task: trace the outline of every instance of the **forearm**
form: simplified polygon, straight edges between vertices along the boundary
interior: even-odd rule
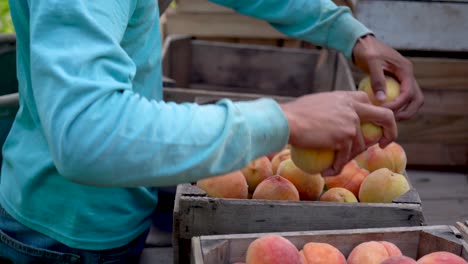
[[[284,34],[313,43],[317,45],[336,49],[344,53],[347,57],[351,57],[352,50],[358,38],[371,32],[367,28],[354,18],[347,7],[338,7],[330,0],[252,0],[239,1],[231,0],[210,0],[213,2],[230,7],[240,13],[268,21],[271,25]]]

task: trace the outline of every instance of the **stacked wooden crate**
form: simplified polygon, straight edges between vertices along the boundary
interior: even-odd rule
[[[212,3],[207,0],[176,0],[176,7],[167,10],[162,21],[162,28],[163,36],[175,34],[185,34],[193,36],[199,39],[213,39],[226,42],[260,44],[277,46],[296,47],[307,46],[307,44],[297,40],[291,39],[276,30],[266,22],[239,14],[228,8]],[[334,2],[344,5],[347,4],[351,5],[354,1],[346,0],[338,0]]]
[[[466,39],[468,18],[468,1],[464,0],[456,1],[420,1],[360,0],[356,8],[356,17],[374,31],[378,37],[404,54],[413,62],[416,78],[422,89],[425,97],[425,103],[418,115],[408,121],[399,122],[399,141],[407,152],[410,165],[457,167],[466,170],[468,163],[468,39]],[[382,14],[392,19],[390,23],[381,19]],[[360,80],[359,72],[355,71],[355,80]]]

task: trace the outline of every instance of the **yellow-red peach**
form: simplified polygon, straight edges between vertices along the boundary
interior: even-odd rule
[[[354,196],[358,197],[360,187],[362,182],[369,173],[368,171],[359,167],[355,160],[351,160],[345,165],[340,174],[334,176],[330,176],[324,177],[326,187],[329,189],[337,187],[341,187],[346,189],[352,192]]]
[[[383,131],[382,127],[370,122],[363,122],[360,127],[361,127],[362,134],[364,139],[365,145],[368,146],[375,144],[381,139],[383,135]]]
[[[280,163],[285,160],[291,158],[291,150],[289,149],[285,149],[275,155],[272,159],[271,161],[273,174],[277,174],[278,168]]]
[[[277,235],[265,235],[251,242],[247,250],[246,257],[246,264],[303,264],[302,259],[298,250],[293,243],[281,236]]]
[[[410,190],[410,187],[407,179],[404,175],[393,172],[386,168],[382,168],[371,173],[365,178],[361,185],[359,193],[359,198],[360,202],[375,203],[391,203],[392,201]]]
[[[308,149],[298,148],[292,145],[291,150],[291,158],[297,167],[310,174],[320,173],[332,166],[335,158],[335,151],[326,149]]]
[[[297,167],[291,159],[287,159],[280,163],[278,170],[278,174],[283,177],[289,180],[295,186],[299,193],[301,200],[317,200],[321,194],[323,190],[324,186],[324,180],[320,173],[310,174],[305,172]]]
[[[398,144],[393,142],[383,149],[377,144],[370,147],[366,150],[366,165],[367,169],[371,172],[381,168],[387,168],[392,171],[400,174],[404,172],[406,167],[407,161],[406,153],[403,148]]]
[[[449,252],[443,251],[437,251],[439,252],[434,252],[426,255],[418,259],[417,263],[420,264],[467,264],[468,262],[461,258],[461,257]]]
[[[249,192],[253,192],[259,183],[268,177],[273,176],[272,167],[271,161],[265,156],[264,156],[252,161],[245,167],[241,170],[246,179],[248,186]]]
[[[384,101],[385,102],[390,102],[394,100],[400,93],[400,83],[395,79],[389,76],[385,76],[386,82],[386,97]],[[358,89],[359,90],[365,92],[368,96],[371,102],[375,105],[382,105],[382,102],[378,100],[376,98],[371,85],[371,81],[369,76],[363,78],[359,84]]]
[[[346,259],[342,253],[335,247],[327,243],[320,243],[310,242],[305,244],[302,251],[305,259],[305,264],[346,264]]]
[[[339,187],[335,187],[328,190],[324,193],[322,195],[320,198],[320,201],[331,202],[344,202],[353,203],[358,202],[358,201],[355,195],[350,191],[344,188]]]
[[[197,181],[196,185],[207,193],[207,195],[211,197],[222,198],[233,198],[246,199],[248,196],[248,188],[246,180],[244,176],[240,170],[223,175],[207,178]]]
[[[351,252],[348,257],[347,262],[349,264],[379,264],[383,261],[391,257],[396,256],[401,256],[402,254],[400,250],[394,244],[387,242],[381,243],[385,241],[371,241],[367,242],[364,242],[355,247]]]
[[[278,175],[276,175],[267,178],[259,184],[252,195],[252,199],[275,200],[294,200],[296,201],[300,199],[298,191],[294,185],[288,180]]]

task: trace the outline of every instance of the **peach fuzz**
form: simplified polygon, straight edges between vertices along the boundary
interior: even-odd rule
[[[467,264],[468,262],[461,258],[461,257],[449,252],[443,251],[437,251],[439,252],[434,252],[426,255],[420,258],[417,262],[419,264]]]
[[[400,250],[394,244],[384,241],[368,241],[360,244],[353,249],[349,255],[347,261],[348,264],[379,264],[383,261],[391,257],[396,256],[401,256],[402,254]]]
[[[391,171],[386,168],[382,168],[371,173],[365,178],[361,185],[358,198],[359,198],[360,202],[369,203],[391,203],[392,201],[410,190],[409,184],[405,176]]]
[[[346,264],[346,259],[342,253],[335,247],[329,244],[325,243],[318,243],[310,242],[303,246],[302,253],[306,262],[304,264]]]
[[[240,170],[223,175],[207,178],[197,181],[196,186],[205,191],[209,197],[222,198],[233,198],[246,199],[248,196],[248,188],[246,180],[244,176]]]
[[[324,193],[322,195],[320,198],[320,201],[329,202],[342,202],[357,203],[358,201],[355,195],[347,189],[339,187],[335,187],[328,190]]]
[[[247,250],[246,257],[246,264],[303,264],[302,259],[298,250],[293,243],[281,236],[277,235],[265,235],[253,241],[249,246]]]
[[[253,192],[259,183],[265,179],[273,175],[272,169],[271,162],[266,156],[264,156],[252,161],[245,167],[241,170],[246,179],[248,186],[249,192]]]
[[[282,176],[291,182],[295,186],[299,193],[301,200],[317,200],[320,196],[323,190],[324,186],[324,181],[323,177],[319,174],[310,174],[303,171],[297,167],[291,159],[287,159],[280,163],[278,170],[278,175]]]
[[[306,172],[310,174],[320,173],[332,166],[335,158],[335,151],[326,149],[305,149],[299,148],[292,146],[291,149],[291,158],[297,167]]]
[[[299,195],[298,191],[294,185],[288,180],[278,175],[276,175],[268,178],[261,182],[257,187],[252,195],[252,199],[275,200],[292,200],[299,201]]]
[[[338,187],[344,188],[352,192],[354,196],[358,197],[361,184],[365,178],[369,173],[368,171],[359,167],[356,161],[352,160],[346,164],[340,174],[334,176],[330,176],[324,177],[326,187],[329,189],[333,188]]]

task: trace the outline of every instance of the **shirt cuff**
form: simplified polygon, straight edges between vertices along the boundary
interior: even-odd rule
[[[329,31],[327,46],[332,47],[342,52],[347,58],[351,58],[353,49],[358,39],[363,36],[368,34],[372,34],[372,31],[371,31],[359,21],[352,16],[352,15],[347,13],[343,15],[334,22]]]
[[[288,143],[289,135],[289,128],[287,120],[282,110],[277,102],[272,99],[265,98],[257,100],[241,102],[237,102],[234,104],[244,117],[247,125],[250,131],[250,137],[252,149],[251,149],[253,157],[258,157],[279,151]]]

